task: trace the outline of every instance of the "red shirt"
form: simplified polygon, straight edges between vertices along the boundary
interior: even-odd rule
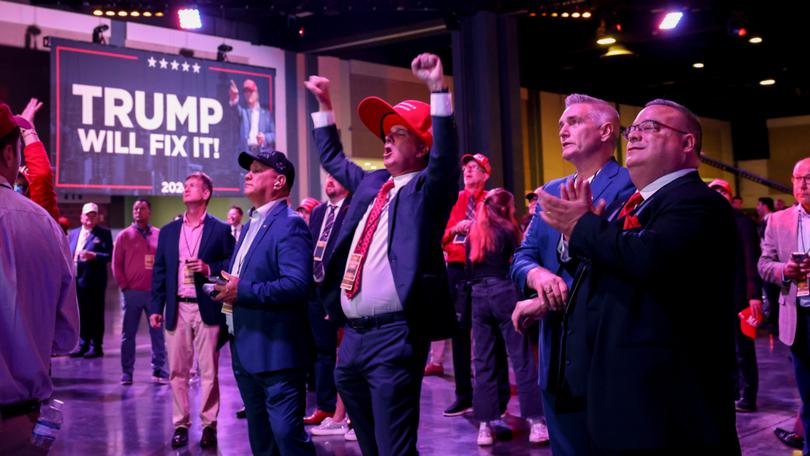
[[[54,180],[51,165],[46,151],[41,141],[36,141],[26,145],[23,152],[26,164],[23,173],[29,184],[29,195],[31,200],[45,209],[55,220],[59,220],[59,214],[56,195],[54,189]]]
[[[151,291],[152,274],[159,233],[159,229],[149,226],[148,234],[144,237],[144,232],[140,231],[137,225],[133,224],[119,233],[114,244],[112,259],[112,269],[113,275],[122,290]]]
[[[449,219],[442,240],[442,246],[446,254],[446,261],[449,263],[460,263],[462,264],[466,262],[465,244],[452,243],[454,236],[451,232],[452,228],[461,221],[466,219],[466,213],[469,199],[473,194],[469,191],[465,189],[459,192],[458,199],[451,211]],[[483,189],[475,195],[475,210],[477,211],[486,193]]]

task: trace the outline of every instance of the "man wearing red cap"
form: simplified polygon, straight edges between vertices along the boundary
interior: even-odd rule
[[[365,125],[384,142],[383,160],[386,170],[366,172],[345,158],[334,121],[328,79],[312,75],[305,84],[318,100],[321,111],[312,114],[315,127],[314,134],[322,166],[353,194],[353,201],[338,235],[334,253],[325,266],[324,291],[330,319],[347,326],[335,373],[336,385],[354,425],[361,449],[365,455],[394,455],[417,454],[416,447],[421,384],[430,341],[450,338],[455,325],[441,244],[441,240],[453,203],[459,171],[456,138],[451,101],[444,78],[440,59],[435,55],[421,54],[412,61],[412,71],[431,91],[431,105],[409,99],[393,106],[376,97],[365,98],[358,107],[359,116]]]
[[[244,105],[239,100],[239,93],[236,83],[231,79],[229,90],[229,103],[234,109],[240,122],[239,137],[239,151],[249,150],[257,153],[263,146],[271,150],[275,148],[275,127],[272,113],[266,108],[261,106],[258,85],[251,79],[245,79],[242,85]]]
[[[762,319],[762,280],[757,271],[757,262],[761,254],[757,229],[753,220],[738,209],[734,208],[734,213],[737,230],[738,245],[736,250],[737,258],[735,265],[735,303],[737,311],[750,316],[752,321],[759,323]],[[748,336],[743,332],[743,326],[737,325],[738,329],[735,334],[737,345],[737,360],[741,377],[742,391],[741,397],[736,403],[737,412],[755,412],[758,389],[758,370],[754,340],[755,334]],[[733,193],[731,185],[723,179],[716,179],[709,183],[709,188],[713,189],[731,203],[733,202]],[[748,324],[747,316],[741,324]]]
[[[444,411],[444,416],[458,416],[472,411],[472,400],[473,392],[471,378],[471,303],[463,289],[466,281],[465,268],[467,257],[465,250],[465,240],[477,210],[485,195],[484,187],[491,175],[492,169],[488,158],[482,154],[464,154],[461,159],[464,188],[458,192],[458,198],[451,211],[450,216],[442,238],[442,247],[446,255],[448,279],[460,330],[452,337],[452,349],[455,384],[455,402]],[[426,368],[426,374],[432,374],[442,365],[431,362]],[[508,400],[508,376],[505,382],[507,402]]]
[[[54,390],[50,374],[51,354],[67,352],[75,345],[78,335],[79,321],[72,261],[68,249],[67,240],[55,220],[34,202],[13,191],[12,183],[17,175],[21,159],[21,129],[31,129],[31,123],[19,116],[13,116],[7,104],[0,103],[0,222],[0,275],[4,283],[0,291],[0,363],[0,454],[42,454],[42,450],[33,447],[30,442],[33,428],[40,410],[40,402],[50,398]]]

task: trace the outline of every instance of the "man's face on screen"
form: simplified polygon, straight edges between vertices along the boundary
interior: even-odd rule
[[[246,79],[243,85],[243,89],[242,93],[246,104],[252,106],[258,103],[259,98],[258,91],[256,84],[252,79]]]

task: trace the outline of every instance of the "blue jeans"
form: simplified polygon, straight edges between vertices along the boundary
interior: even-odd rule
[[[135,341],[142,314],[147,315],[147,326],[150,334],[152,350],[151,366],[153,371],[159,371],[163,377],[168,377],[165,369],[166,349],[163,330],[152,328],[148,323],[148,308],[151,297],[150,291],[127,290],[122,293],[122,315],[121,362],[123,373],[132,375],[135,361]]]

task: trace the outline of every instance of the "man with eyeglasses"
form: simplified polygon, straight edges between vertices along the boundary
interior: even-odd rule
[[[559,350],[563,332],[563,313],[555,311],[544,314],[549,301],[558,309],[566,301],[574,279],[561,259],[564,243],[561,233],[536,215],[530,223],[521,247],[515,252],[510,275],[524,296],[537,298],[519,302],[513,313],[513,321],[518,332],[532,319],[540,320],[538,367],[539,383],[542,393],[544,411],[553,452],[562,455],[572,454],[583,455],[589,453],[587,441],[581,437],[588,430],[583,407],[557,408],[558,396],[567,394],[567,390],[561,389],[562,379],[557,375],[560,365]],[[571,94],[565,100],[566,107],[559,120],[559,134],[563,159],[574,165],[577,173],[545,183],[543,189],[551,194],[559,195],[566,182],[577,179],[591,182],[595,199],[603,199],[611,203],[623,202],[634,191],[628,172],[613,158],[619,133],[619,115],[615,108],[604,100],[581,94]]]
[[[583,260],[575,276],[573,297],[565,312],[562,374],[573,396],[583,397],[588,426],[586,437],[591,448],[602,455],[635,452],[642,454],[740,454],[735,425],[734,394],[735,349],[734,272],[736,229],[731,206],[703,182],[697,172],[702,134],[698,119],[690,110],[674,102],[660,99],[649,102],[627,130],[627,168],[637,190],[619,211],[605,211],[605,203],[594,203],[588,181],[567,183],[562,199],[540,191],[541,218],[568,237],[568,254]]]
[[[770,215],[762,244],[762,253],[758,265],[759,273],[766,281],[780,286],[779,303],[779,338],[791,351],[797,385],[802,403],[800,416],[805,432],[810,428],[810,288],[808,288],[808,273],[810,273],[810,260],[807,255],[810,250],[810,158],[804,158],[795,164],[792,177],[793,195],[798,204]],[[804,455],[810,452],[809,439],[804,439]],[[787,432],[777,428],[777,437],[780,431]]]
[[[456,325],[441,247],[441,238],[456,196],[459,173],[459,160],[452,105],[440,59],[433,54],[421,54],[412,61],[412,71],[430,90],[431,105],[415,100],[406,100],[393,106],[376,97],[365,98],[358,106],[358,113],[365,126],[383,142],[382,156],[385,169],[367,173],[345,157],[335,125],[327,79],[312,75],[305,84],[319,102],[320,110],[313,114],[314,134],[322,166],[353,194],[353,202],[338,236],[334,252],[325,267],[324,291],[330,319],[347,327],[340,347],[335,375],[336,385],[354,425],[361,449],[365,455],[417,455],[417,435],[421,386],[430,341],[450,338]]]
[[[245,175],[244,195],[255,205],[227,272],[222,273],[228,283],[216,285],[214,300],[223,303],[222,311],[226,314],[228,330],[233,334],[232,349],[233,369],[246,411],[251,450],[254,454],[315,455],[315,450],[301,418],[304,414],[306,366],[308,357],[307,301],[312,283],[312,239],[306,223],[286,202],[295,181],[295,168],[283,153],[266,148],[258,153],[242,152],[238,160],[240,166],[249,172]]]

